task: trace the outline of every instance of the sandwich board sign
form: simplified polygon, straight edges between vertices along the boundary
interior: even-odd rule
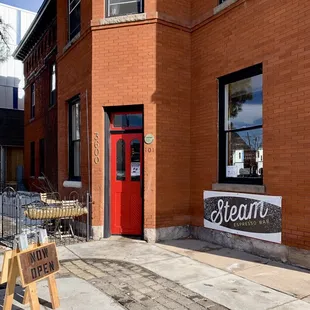
[[[3,310],[11,310],[13,303],[14,293],[17,277],[21,278],[22,285],[25,289],[23,304],[27,304],[30,303],[31,310],[39,310],[40,308],[36,287],[36,282],[46,278],[48,282],[52,308],[56,309],[60,306],[57,288],[56,284],[55,275],[59,270],[59,264],[56,247],[55,243],[47,243],[42,245],[32,244],[26,249],[21,251],[16,249],[4,252],[4,260],[0,280],[0,284],[7,283]]]
[[[49,276],[54,274],[59,271],[59,264],[57,256],[57,252],[55,243],[51,243],[39,247],[18,253],[17,256],[18,265],[20,272],[21,280],[23,287],[25,287],[30,284],[37,281],[41,280]]]

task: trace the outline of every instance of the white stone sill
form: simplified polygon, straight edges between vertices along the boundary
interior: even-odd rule
[[[82,188],[82,182],[78,181],[64,181],[63,183],[63,187],[68,188]]]
[[[266,193],[266,189],[264,185],[257,185],[243,184],[239,184],[219,183],[214,183],[216,184],[212,184],[212,190],[217,191],[235,192],[242,193],[262,194],[264,194]]]
[[[101,19],[100,20],[100,25],[108,25],[113,24],[124,23],[140,21],[146,20],[146,13],[140,13],[138,14],[125,15],[121,16],[109,17]]]

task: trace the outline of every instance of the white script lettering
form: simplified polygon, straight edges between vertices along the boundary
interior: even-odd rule
[[[211,220],[212,222],[220,225],[224,222],[229,222],[229,221],[233,222],[238,221],[248,220],[252,219],[252,220],[257,218],[258,214],[262,219],[266,217],[268,213],[268,208],[265,208],[263,201],[251,203],[248,210],[248,204],[240,204],[239,209],[236,205],[230,206],[227,200],[225,204],[223,199],[218,199],[218,210],[213,211],[211,214]]]

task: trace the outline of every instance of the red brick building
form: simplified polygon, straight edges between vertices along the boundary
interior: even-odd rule
[[[92,198],[92,227],[95,238],[107,237],[111,234],[143,235],[149,241],[192,236],[263,255],[279,257],[292,262],[298,261],[294,247],[309,250],[310,232],[308,201],[309,188],[307,158],[310,142],[308,135],[310,109],[307,104],[310,99],[310,43],[307,37],[309,3],[303,1],[275,0],[181,0],[177,1],[151,0],[114,1],[96,0],[45,0],[34,23],[16,51],[15,56],[26,64],[25,140],[25,174],[28,181],[39,176],[39,140],[45,138],[44,164],[47,176],[53,179],[62,195],[72,190],[90,191]],[[204,209],[203,192],[212,191],[226,194],[226,206],[219,210],[222,202],[216,201],[218,211],[208,203],[208,192]],[[56,59],[57,99],[53,108],[49,107],[53,82],[53,64]],[[217,229],[211,229],[207,222],[211,219],[217,225],[218,216],[224,216],[225,223]],[[32,83],[35,83],[35,117],[31,113]],[[45,44],[45,38],[51,29],[56,30],[51,45]],[[35,142],[35,159],[31,161],[31,142]],[[231,228],[244,225],[242,236]],[[241,198],[228,195],[235,192],[243,194]]]

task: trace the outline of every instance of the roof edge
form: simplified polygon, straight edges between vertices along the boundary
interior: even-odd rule
[[[12,55],[14,58],[18,59],[18,55],[31,34],[42,17],[48,6],[52,0],[44,0],[37,14],[27,31],[19,44],[15,50]]]

